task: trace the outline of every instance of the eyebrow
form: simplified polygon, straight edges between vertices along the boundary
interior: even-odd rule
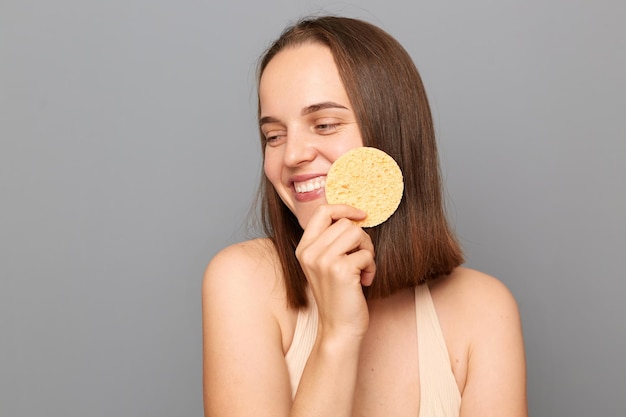
[[[348,108],[342,105],[335,102],[329,101],[313,104],[306,107],[301,110],[301,115],[304,116],[325,109],[334,108],[347,110]],[[261,126],[268,123],[278,123],[281,121],[274,117],[270,116],[266,116],[259,119],[259,125]]]
[[[316,112],[320,110],[331,108],[347,109],[348,108],[344,106],[334,102],[328,101],[308,106],[303,109],[302,108],[301,114],[302,116]]]

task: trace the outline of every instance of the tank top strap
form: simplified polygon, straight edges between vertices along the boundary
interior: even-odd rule
[[[294,398],[305,366],[311,352],[316,339],[318,324],[318,311],[313,296],[307,291],[309,305],[305,308],[300,308],[298,312],[296,325],[292,343],[285,356],[287,366],[291,384],[292,399]]]
[[[460,412],[461,396],[452,370],[448,351],[431,295],[427,284],[415,286],[415,300],[417,331],[420,389],[420,408],[419,417],[458,417]]]
[[[420,285],[415,288],[415,299],[420,387],[420,412],[419,417],[459,417],[461,397],[451,367],[449,356],[443,335],[431,296],[427,285]],[[313,297],[309,297],[309,306],[299,310],[292,344],[285,356],[291,384],[292,398],[295,396],[303,371],[316,339],[318,323],[318,311]]]

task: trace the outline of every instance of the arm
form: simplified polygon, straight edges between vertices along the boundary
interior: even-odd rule
[[[277,319],[271,308],[273,298],[277,298],[275,273],[264,257],[268,257],[268,249],[249,243],[229,247],[213,258],[206,271],[202,290],[203,306],[203,372],[205,417],[233,416],[288,416],[291,399],[290,387],[282,350],[281,333]]]
[[[368,314],[361,288],[361,279],[371,283],[373,272],[373,250],[367,234],[347,220],[335,221],[339,217],[347,217],[353,209],[344,208],[321,209],[309,223],[298,254],[317,301],[320,314],[320,324],[315,345],[305,368],[295,400],[291,401],[290,387],[282,343],[282,331],[277,313],[285,304],[284,289],[275,265],[268,255],[250,254],[250,249],[239,245],[223,251],[208,265],[203,284],[204,379],[205,417],[294,416],[330,415],[339,417],[351,415],[361,340],[367,326]]]
[[[319,315],[319,324],[316,342],[303,373],[293,407],[293,416],[352,416],[352,411],[361,343],[369,324],[369,314],[361,285],[370,285],[375,274],[374,248],[368,235],[350,220],[363,218],[365,213],[348,206],[338,205],[325,205],[317,208],[309,222],[296,251],[296,255],[305,273],[318,307]]]
[[[473,288],[466,291],[472,294],[467,308],[471,313],[471,321],[472,335],[468,355],[467,380],[462,394],[461,417],[489,417],[493,416],[524,417],[528,416],[526,392],[526,372],[524,348],[521,323],[517,304],[507,288],[496,279],[474,272],[480,275],[479,279],[468,279]]]

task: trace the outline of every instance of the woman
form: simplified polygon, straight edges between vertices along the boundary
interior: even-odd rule
[[[463,256],[444,216],[434,131],[426,95],[417,71],[406,51],[384,31],[363,21],[336,17],[322,17],[302,21],[285,31],[263,56],[259,66],[259,122],[264,152],[263,219],[267,237],[224,248],[208,265],[203,285],[204,375],[205,416],[421,416],[526,416],[525,363],[519,314],[514,299],[499,280],[459,266]],[[360,146],[376,146],[395,158],[404,173],[405,192],[397,212],[384,224],[363,230],[352,223],[368,215],[350,206],[325,204],[323,181],[332,162],[348,150]]]

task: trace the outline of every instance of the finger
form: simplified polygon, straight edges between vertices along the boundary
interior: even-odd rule
[[[374,255],[374,247],[370,237],[361,227],[357,226],[350,220],[342,218],[329,227],[318,239],[321,246],[326,248],[329,253],[344,254],[349,254],[361,250],[367,250]]]
[[[361,271],[361,284],[364,286],[368,286],[372,285],[375,275],[376,270],[376,266],[374,262],[370,263],[366,268]]]
[[[352,220],[362,220],[368,215],[363,211],[348,205],[339,205],[341,204],[332,205],[324,204],[317,207],[308,223],[303,235],[303,238],[307,238],[309,235],[316,236],[329,227],[333,223],[342,218],[346,218]]]
[[[373,250],[373,245],[369,245],[363,240],[368,240],[369,236],[359,227],[354,225],[350,220],[343,218],[338,220],[316,236],[309,234],[309,241],[304,235],[296,249],[296,257],[301,263],[310,264],[323,264],[335,262],[335,257],[349,254],[361,249],[361,245],[365,249]]]
[[[360,271],[360,281],[362,286],[368,286],[372,284],[375,274],[376,270],[376,266],[372,252],[365,250],[360,250],[349,255],[349,256],[354,264]]]

